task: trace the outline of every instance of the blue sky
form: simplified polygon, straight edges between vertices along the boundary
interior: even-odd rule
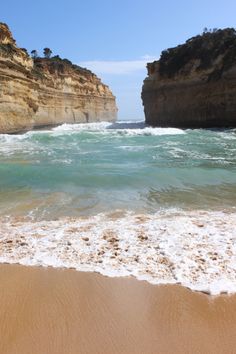
[[[37,1],[26,0],[9,0],[1,3],[1,16],[0,21],[5,22],[9,25],[19,45],[29,50],[36,49],[40,51],[46,46],[52,49],[53,53],[69,59],[92,70],[101,77],[103,81],[109,85],[117,98],[120,119],[143,119],[143,110],[140,97],[142,82],[146,75],[146,62],[158,58],[162,50],[179,44],[190,37],[202,32],[204,27],[213,28],[236,27],[236,0],[202,0],[194,1],[180,0],[176,1],[142,0],[44,0]]]

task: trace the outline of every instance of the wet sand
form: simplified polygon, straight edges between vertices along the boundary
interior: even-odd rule
[[[0,265],[0,354],[31,354],[124,353],[131,354],[140,353],[149,354],[156,353],[225,354],[236,353],[236,296],[227,296],[211,297],[201,293],[196,293],[176,285],[156,286],[130,278],[108,278],[98,274],[78,272],[71,270],[67,270],[27,267],[15,265]]]

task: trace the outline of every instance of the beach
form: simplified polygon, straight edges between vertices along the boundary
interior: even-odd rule
[[[214,296],[223,293],[236,293],[236,237],[235,233],[236,141],[235,129],[215,129],[211,130],[197,129],[159,128],[147,126],[144,121],[127,121],[98,122],[79,124],[66,124],[46,130],[35,130],[16,135],[0,134],[0,263],[20,264],[27,266],[48,266],[98,272],[107,276],[133,276],[140,280],[146,280],[153,284],[180,284],[193,290],[207,292]]]
[[[0,270],[0,354],[33,354],[122,353],[156,353],[160,354],[175,353],[188,353],[211,354],[234,353],[236,342],[235,336],[236,326],[236,296],[223,295],[214,297],[198,292],[194,292],[178,285],[152,285],[145,281],[140,281],[133,278],[110,278],[94,273],[81,272],[70,270],[2,264]]]
[[[0,135],[0,146],[0,354],[91,354],[95,353],[160,354],[214,354],[235,353],[236,311],[236,281],[235,189],[236,181],[235,166],[236,130],[185,130],[170,128],[151,128],[140,122],[118,122],[114,124],[104,123],[65,125],[49,130],[28,132],[20,135]]]
[[[13,0],[12,5],[2,3],[0,26],[0,354],[236,354],[236,35],[235,18],[236,4],[197,1],[196,6],[184,0],[178,2],[138,1],[134,4],[130,1],[72,1],[66,6],[62,1],[18,2]]]

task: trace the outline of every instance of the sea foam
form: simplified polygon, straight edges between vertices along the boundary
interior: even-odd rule
[[[10,218],[1,218],[0,239],[0,262],[13,263],[35,266],[47,266],[72,268],[82,271],[96,271],[108,276],[132,276],[156,284],[166,284],[179,283],[194,290],[203,291],[216,295],[225,292],[231,293],[236,291],[236,212],[213,212],[199,211],[189,212],[169,210],[153,214],[136,214],[130,211],[119,216],[119,212],[110,214],[101,214],[85,218],[65,218],[53,221],[34,222]]]
[[[148,126],[142,121],[133,122],[131,121],[124,122],[118,121],[117,123],[103,122],[92,123],[74,124],[64,124],[53,129],[54,132],[78,132],[82,131],[93,132],[97,132],[105,134],[112,134],[112,133],[121,135],[134,136],[139,135],[150,136],[173,135],[185,134],[184,130],[176,128],[156,128]]]

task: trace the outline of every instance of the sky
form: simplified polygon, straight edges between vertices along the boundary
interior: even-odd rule
[[[59,54],[63,58],[67,58],[79,65],[87,67],[100,77],[104,83],[108,84],[116,97],[119,110],[119,119],[134,120],[140,120],[144,118],[141,96],[142,83],[146,76],[146,63],[158,59],[162,50],[175,46],[184,42],[189,38],[202,32],[204,27],[213,28],[236,27],[236,0],[200,0],[196,1],[184,0],[173,1],[145,0],[42,0],[38,1],[28,0],[8,0],[1,3],[0,21],[8,24],[19,46],[26,48],[30,51],[36,48],[41,54],[44,47],[50,47],[55,55]]]

